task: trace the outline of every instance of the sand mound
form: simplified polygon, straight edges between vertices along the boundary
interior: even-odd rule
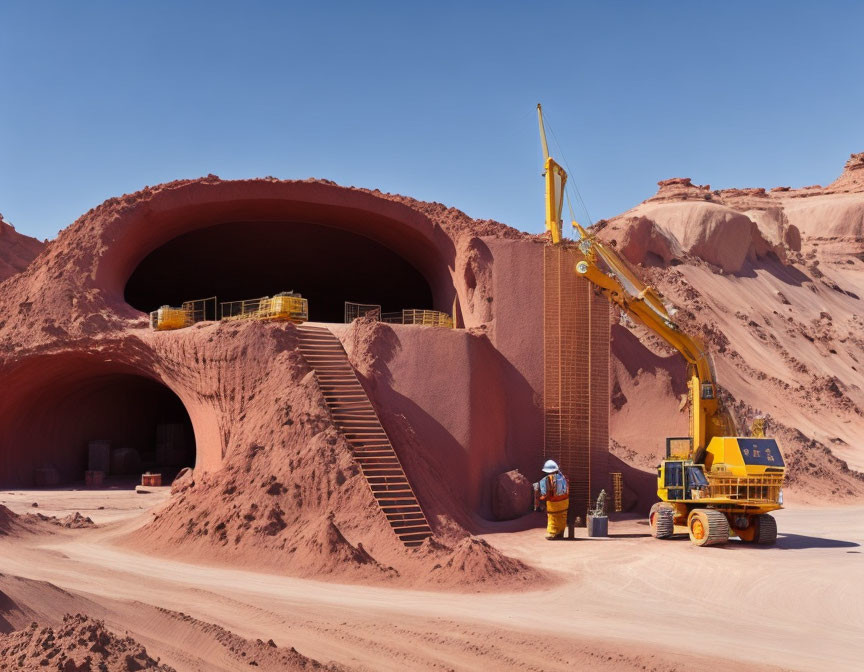
[[[3,505],[0,505],[0,535],[10,535],[19,527],[19,516]]]
[[[35,238],[18,233],[12,225],[5,221],[0,213],[0,282],[24,270],[29,264],[44,248],[45,244]]]
[[[301,553],[304,567],[319,568],[309,573],[316,575],[327,573],[342,573],[346,568],[352,572],[362,572],[367,569],[371,574],[389,573],[398,574],[394,569],[382,567],[364,548],[361,541],[355,546],[348,542],[334,522],[335,514],[331,511],[304,529],[298,532],[295,544],[286,549],[288,553]]]
[[[103,622],[95,620],[81,614],[64,616],[62,624],[55,628],[41,627],[35,622],[28,627],[0,637],[0,669],[17,670],[24,672],[33,672],[45,670],[56,670],[60,672],[86,672],[102,670],[135,672],[141,670],[155,670],[163,672],[172,672],[173,668],[163,665],[146,654],[146,649],[130,637],[119,637],[105,629]]]
[[[339,572],[370,571],[374,562],[341,563],[336,560],[351,556],[359,560],[363,554],[353,541],[360,538],[368,548],[369,540],[393,535],[374,501],[344,438],[334,429],[318,385],[296,348],[295,327],[273,330],[256,323],[237,327],[237,348],[222,357],[229,363],[245,358],[246,387],[257,390],[253,400],[244,400],[241,413],[256,420],[233,428],[232,447],[221,470],[208,473],[188,472],[177,482],[168,506],[128,541],[137,547],[194,559],[242,563],[291,573],[316,574]],[[252,355],[248,331],[265,331],[273,338],[260,344],[262,351]],[[329,563],[321,555],[333,554]]]
[[[14,537],[29,533],[40,531],[46,531],[46,527],[44,523],[49,517],[38,514],[30,514],[20,515],[15,513],[3,505],[0,505],[0,536]]]
[[[536,587],[539,578],[543,578],[542,584],[546,584],[549,578],[520,561],[503,554],[484,540],[474,537],[465,537],[452,548],[431,538],[426,540],[422,546],[417,549],[416,554],[431,564],[428,581],[443,587],[498,588],[505,582],[512,588],[521,586]]]
[[[140,550],[164,554],[195,562],[218,562],[328,580],[417,584],[458,585],[458,580],[431,581],[428,569],[439,560],[416,555],[399,541],[377,504],[343,436],[334,428],[317,382],[296,350],[292,326],[279,339],[281,351],[262,358],[279,373],[279,379],[260,383],[265,389],[260,404],[247,406],[245,413],[258,419],[247,434],[238,431],[231,439],[236,447],[226,457],[223,469],[210,473],[187,472],[174,489],[172,499],[148,524],[121,542]],[[437,532],[449,540],[468,536],[466,531],[445,514],[449,509],[432,506],[428,513]],[[503,589],[522,582],[506,572],[497,584]],[[470,572],[469,563],[460,563],[452,572]],[[536,578],[537,574],[520,563],[527,577]],[[464,584],[471,583],[472,575],[466,574]],[[247,353],[247,374],[252,373]],[[491,577],[478,577],[488,585]]]
[[[91,518],[83,516],[81,513],[76,511],[74,514],[70,514],[62,518],[54,516],[48,516],[40,513],[32,514],[27,514],[28,518],[67,529],[81,529],[97,527]]]
[[[13,535],[17,533],[39,529],[45,529],[43,523],[66,529],[80,529],[97,527],[91,518],[83,516],[79,511],[61,518],[54,516],[49,516],[39,513],[29,513],[22,515],[16,514],[4,506],[0,504],[0,535]]]

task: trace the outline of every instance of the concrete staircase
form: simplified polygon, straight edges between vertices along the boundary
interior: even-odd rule
[[[328,328],[305,324],[298,327],[300,351],[314,371],[337,429],[345,436],[378,504],[398,537],[407,546],[418,546],[428,537],[432,536],[432,531],[406,476],[400,462],[370,401],[359,381],[338,338]]]

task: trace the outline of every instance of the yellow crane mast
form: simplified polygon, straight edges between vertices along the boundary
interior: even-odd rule
[[[677,531],[688,531],[692,542],[700,546],[725,543],[731,534],[749,542],[767,544],[776,541],[776,523],[769,512],[783,507],[781,488],[785,470],[782,454],[774,439],[762,437],[739,437],[731,416],[719,403],[713,364],[707,350],[701,342],[678,328],[658,291],[644,284],[620,256],[573,220],[573,226],[579,236],[574,272],[592,282],[610,302],[618,306],[629,316],[649,328],[684,357],[689,369],[688,389],[692,408],[689,438],[666,438],[666,457],[658,467],[658,503],[652,507],[649,518],[652,534],[658,538],[667,538]],[[566,244],[562,232],[562,213],[567,175],[563,168],[549,155],[541,106],[537,104],[538,119],[544,156],[544,172],[546,187],[546,228],[554,245]]]

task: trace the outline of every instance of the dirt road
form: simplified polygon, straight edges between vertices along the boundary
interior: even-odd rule
[[[600,669],[714,670],[720,658],[727,669],[749,670],[771,666],[799,670],[858,670],[864,652],[864,509],[791,509],[778,514],[781,536],[775,548],[753,548],[734,543],[722,548],[698,549],[685,540],[652,540],[640,520],[613,524],[611,538],[546,543],[538,531],[488,535],[486,539],[507,553],[564,575],[556,587],[536,592],[458,594],[327,583],[256,573],[238,568],[204,567],[131,552],[112,545],[112,538],[138,525],[168,493],[135,496],[120,491],[95,497],[90,493],[0,493],[0,500],[18,513],[32,512],[31,501],[38,501],[40,513],[62,515],[77,509],[104,526],[0,543],[0,574],[49,582],[78,598],[110,626],[133,634],[152,653],[180,670],[248,669],[207,644],[204,635],[165,610],[179,611],[249,639],[273,640],[319,661],[377,670],[432,669]],[[30,599],[39,602],[38,589],[30,588]]]

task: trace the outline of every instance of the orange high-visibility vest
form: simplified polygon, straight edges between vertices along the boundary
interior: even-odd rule
[[[540,497],[541,501],[558,502],[569,499],[569,483],[564,475],[559,472],[554,474],[549,474],[541,483],[541,493]]]

